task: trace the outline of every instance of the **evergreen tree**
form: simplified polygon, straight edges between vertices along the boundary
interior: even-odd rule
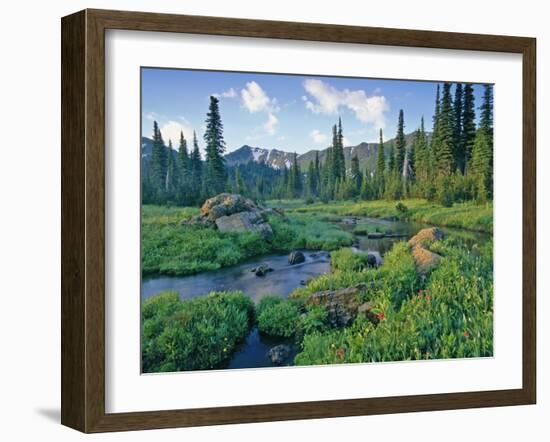
[[[493,138],[493,85],[486,84],[482,87],[484,87],[483,103],[480,107],[480,129],[484,130],[486,134],[488,143],[492,146]]]
[[[178,171],[174,155],[173,146],[170,138],[169,143],[167,150],[167,171],[165,181],[165,191],[170,194],[174,193],[177,187],[178,179]]]
[[[178,199],[181,204],[186,205],[191,203],[190,192],[190,188],[192,180],[191,171],[191,163],[186,140],[182,131],[180,134],[180,140],[177,158],[177,166],[179,178],[177,185],[178,191]]]
[[[216,97],[212,96],[210,98],[209,112],[207,113],[206,126],[204,137],[206,145],[206,170],[205,185],[208,195],[214,195],[223,192],[227,181],[227,174],[225,166],[225,160],[223,156],[225,149],[225,142],[223,136],[223,125],[221,119],[219,108],[219,101]]]
[[[440,175],[449,175],[454,172],[455,167],[453,141],[454,131],[453,127],[454,119],[454,115],[451,94],[451,83],[444,83],[438,125],[438,134],[436,154],[437,170]]]
[[[464,156],[463,173],[467,172],[468,164],[472,155],[472,151],[476,135],[476,125],[475,121],[476,117],[475,112],[475,107],[473,87],[471,84],[466,84],[464,88],[463,97],[462,129],[462,135],[461,146]]]
[[[483,102],[480,108],[481,112],[480,117],[480,129],[485,131],[490,150],[490,165],[492,171],[493,165],[493,85],[489,84],[485,84],[484,89]],[[489,189],[489,193],[491,193],[493,189]]]
[[[461,83],[457,83],[455,87],[454,110],[453,139],[455,167],[462,173],[464,173],[465,167],[465,158],[464,149],[462,144],[463,138],[462,134],[463,126],[463,88]]]
[[[247,193],[245,184],[243,180],[240,171],[240,167],[239,169],[238,165],[235,171],[235,189],[238,194],[244,195]]]
[[[338,126],[337,143],[337,147],[336,154],[338,158],[337,162],[339,167],[338,176],[340,179],[345,178],[346,174],[346,169],[344,151],[344,140],[341,117],[340,119],[339,117]]]
[[[191,154],[190,160],[191,182],[190,184],[191,198],[195,203],[199,203],[202,198],[201,194],[204,188],[203,183],[203,165],[196,135],[195,131],[193,134],[193,150]]]
[[[351,190],[352,196],[356,196],[360,194],[361,189],[363,181],[363,176],[361,170],[360,172],[359,160],[356,154],[351,158],[351,174],[350,178],[351,186]]]
[[[394,147],[393,142],[391,142],[389,148],[388,171],[387,175],[392,175],[396,170]]]
[[[153,140],[152,153],[150,163],[150,178],[151,184],[156,195],[158,198],[165,188],[167,168],[167,155],[166,151],[160,130],[156,121],[154,121],[153,130]]]
[[[405,141],[404,128],[404,116],[402,108],[399,112],[397,133],[395,141],[395,168],[400,174],[405,172],[403,168],[404,167],[405,153],[406,145]]]
[[[295,198],[301,196],[303,188],[302,177],[300,167],[297,161],[297,155],[298,154],[294,153],[293,162],[290,173],[290,188],[289,186],[291,196]]]
[[[435,107],[433,119],[433,130],[431,142],[431,150],[434,157],[437,157],[437,150],[439,139],[439,132],[441,107],[440,96],[440,86],[441,85],[437,84],[436,92]]]
[[[310,161],[308,169],[307,178],[307,195],[311,197],[313,197],[317,195],[317,182],[318,182],[316,174],[315,165],[314,161]]]
[[[473,148],[470,172],[475,181],[477,198],[480,202],[484,202],[491,197],[492,181],[491,154],[490,142],[489,137],[486,131],[480,128],[476,133],[476,136]]]
[[[383,137],[383,133],[381,127],[380,130],[379,143],[378,150],[376,168],[375,176],[376,178],[376,192],[378,196],[381,196],[384,192],[385,168],[385,157]]]

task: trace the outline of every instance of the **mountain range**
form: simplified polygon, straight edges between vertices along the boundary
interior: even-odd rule
[[[255,146],[244,145],[239,148],[225,155],[226,164],[231,167],[246,164],[250,162],[263,163],[276,170],[280,170],[284,167],[289,168],[293,161],[294,153],[271,148],[267,148]],[[379,143],[372,143],[362,142],[356,145],[344,147],[344,154],[347,167],[350,166],[351,158],[357,154],[362,171],[366,168],[370,170],[374,170],[379,147]],[[310,162],[315,160],[315,155],[318,151],[321,164],[325,159],[328,147],[320,150],[310,150],[303,154],[298,155],[297,160],[303,172],[306,171]],[[152,151],[152,140],[146,137],[142,137],[141,152],[142,161],[147,164]],[[414,133],[410,133],[405,135],[407,150],[412,145]],[[394,142],[394,138],[384,142],[386,149],[384,154],[388,155],[390,144]]]

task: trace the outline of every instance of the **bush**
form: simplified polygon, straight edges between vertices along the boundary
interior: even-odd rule
[[[241,292],[212,292],[208,296],[180,301],[177,292],[163,292],[144,301],[142,307],[142,369],[145,373],[208,369],[216,367],[227,359],[238,343],[247,336],[252,320],[254,307],[252,301]]]
[[[409,211],[409,210],[406,205],[401,202],[398,202],[395,207],[398,213],[402,216],[407,216]]]
[[[307,335],[316,332],[320,332],[324,331],[328,328],[327,317],[328,319],[328,314],[326,310],[323,306],[317,305],[312,305],[308,310],[305,315],[302,316],[300,323],[300,329],[303,335]]]
[[[333,272],[340,271],[350,271],[359,272],[367,268],[368,268],[368,252],[356,252],[349,248],[345,248],[336,251],[331,254],[331,267]]]
[[[288,338],[294,335],[298,329],[298,325],[300,317],[299,308],[291,301],[280,298],[280,302],[266,302],[267,305],[260,306],[258,315],[257,313],[258,328],[260,332],[271,336]]]

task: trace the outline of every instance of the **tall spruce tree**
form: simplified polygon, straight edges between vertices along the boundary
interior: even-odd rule
[[[352,196],[356,196],[360,194],[362,184],[363,180],[363,175],[360,169],[359,159],[356,153],[351,159],[351,173],[350,177],[351,185],[351,190]]]
[[[380,128],[379,139],[379,143],[377,157],[375,177],[376,181],[376,193],[379,197],[384,194],[385,180],[385,163],[386,161],[384,149],[383,134],[382,128]]]
[[[244,195],[248,192],[246,192],[246,187],[241,175],[240,169],[237,165],[235,172],[235,189],[238,194]]]
[[[195,131],[193,134],[193,150],[191,154],[190,159],[191,182],[190,184],[191,198],[195,203],[199,203],[202,198],[201,193],[203,189],[203,165],[197,138]]]
[[[307,192],[306,192],[309,197],[313,197],[317,195],[317,179],[316,174],[315,165],[314,161],[310,161],[308,168],[307,177],[307,186],[306,188]]]
[[[464,86],[463,99],[462,130],[462,134],[461,147],[463,151],[464,159],[463,170],[461,171],[465,174],[468,168],[468,163],[471,159],[473,147],[476,135],[476,126],[475,101],[473,87],[470,83]]]
[[[438,134],[436,156],[437,168],[439,175],[447,176],[454,172],[455,167],[453,142],[454,128],[453,130],[454,116],[451,94],[451,83],[444,83],[438,125]]]
[[[150,181],[157,198],[161,198],[161,194],[164,192],[166,185],[167,161],[167,154],[162,137],[161,132],[156,121],[154,121],[153,128],[153,143],[150,164]]]
[[[463,175],[465,168],[465,156],[464,149],[462,144],[463,138],[462,134],[463,126],[463,87],[461,83],[457,83],[455,87],[454,110],[454,122],[453,126],[454,132],[453,138],[454,158],[457,170],[459,170]]]
[[[486,132],[487,139],[490,149],[491,159],[490,163],[492,171],[493,163],[493,85],[489,84],[485,84],[484,89],[483,102],[480,108],[481,112],[480,117],[480,129]],[[489,193],[491,193],[493,189],[489,189]]]
[[[172,142],[170,138],[167,150],[167,171],[165,181],[165,191],[170,194],[173,194],[176,190],[179,176],[178,175],[178,170],[175,158]]]
[[[491,152],[489,136],[486,131],[480,128],[477,131],[472,153],[471,165],[469,173],[473,176],[475,181],[477,198],[480,202],[484,202],[491,197],[492,181]]]
[[[396,170],[395,157],[394,148],[394,144],[395,143],[391,142],[389,148],[388,166],[387,175],[389,175],[393,174]]]
[[[336,153],[338,157],[338,162],[339,168],[338,177],[341,179],[345,178],[346,174],[346,169],[344,151],[344,138],[341,118],[339,118],[338,122],[337,145],[338,147]]]
[[[225,142],[223,136],[223,126],[219,109],[219,100],[215,97],[211,95],[210,100],[209,110],[207,114],[206,127],[204,137],[206,145],[206,171],[205,184],[206,190],[209,196],[223,192],[225,188],[227,180],[227,172],[225,166],[225,160],[223,156],[225,149]]]
[[[397,134],[395,140],[395,168],[400,174],[405,172],[403,168],[404,165],[406,145],[404,131],[404,116],[403,109],[400,109],[399,114],[398,121]]]

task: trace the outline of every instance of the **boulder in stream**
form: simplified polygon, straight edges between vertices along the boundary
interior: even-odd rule
[[[264,276],[269,272],[273,271],[273,268],[270,267],[269,264],[265,263],[262,263],[257,267],[251,270],[254,271],[255,275],[260,277]]]
[[[305,262],[305,255],[300,251],[293,251],[289,254],[288,259],[288,264],[293,265]]]
[[[285,363],[290,354],[290,347],[285,344],[279,344],[268,351],[268,356],[273,364],[277,365],[281,365]]]

